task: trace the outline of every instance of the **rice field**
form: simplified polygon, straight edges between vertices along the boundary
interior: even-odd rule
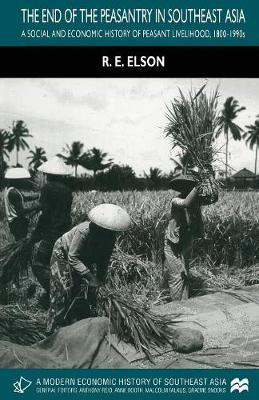
[[[259,261],[259,195],[255,192],[221,192],[219,201],[215,205],[201,207],[205,226],[206,241],[196,242],[194,256],[201,260],[210,258],[212,263],[217,266],[222,265],[239,268],[254,265]],[[158,264],[161,259],[164,231],[170,217],[170,206],[171,200],[174,195],[174,191],[141,192],[83,193],[75,193],[72,214],[74,224],[86,219],[87,213],[93,206],[103,202],[111,202],[125,207],[131,216],[133,223],[132,229],[119,237],[119,246],[122,251],[135,255]]]
[[[161,260],[163,248],[164,232],[170,216],[170,202],[174,195],[174,191],[146,191],[142,192],[133,191],[129,192],[75,192],[72,208],[72,216],[74,225],[87,219],[87,213],[94,206],[103,202],[117,204],[124,207],[129,213],[132,219],[132,229],[120,235],[112,259],[107,283],[120,291],[127,291],[148,304],[156,304],[164,299],[164,294],[160,286],[162,274]],[[217,204],[202,207],[206,236],[204,241],[196,241],[194,248],[193,260],[191,269],[193,282],[193,295],[202,294],[208,289],[223,288],[234,288],[259,282],[259,195],[255,192],[233,192],[220,192],[220,198]],[[4,218],[3,199],[0,195],[0,246],[6,245],[12,239]]]

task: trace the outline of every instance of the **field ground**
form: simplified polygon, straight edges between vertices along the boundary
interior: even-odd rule
[[[162,292],[160,285],[162,274],[161,256],[162,256],[164,232],[170,216],[170,202],[174,195],[174,191],[148,191],[140,192],[135,191],[131,192],[78,192],[74,194],[72,210],[73,225],[86,219],[88,211],[94,206],[103,202],[117,204],[126,208],[132,218],[133,226],[131,230],[119,236],[117,245],[113,255],[108,278],[108,284],[120,291],[126,291],[149,305],[158,304],[166,300],[166,293]],[[202,211],[204,220],[206,236],[205,241],[196,241],[195,246],[191,271],[192,275],[192,295],[205,294],[209,289],[237,288],[259,282],[259,196],[257,192],[234,192],[221,192],[219,201],[215,205],[203,207]],[[35,280],[29,271],[29,278],[25,277],[19,288],[13,286],[9,291],[9,302],[22,302],[26,307],[34,309],[36,301],[27,299],[27,287]],[[4,215],[3,199],[0,195],[0,246],[3,246],[12,240]]]

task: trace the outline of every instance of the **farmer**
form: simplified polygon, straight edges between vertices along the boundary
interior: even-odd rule
[[[191,260],[194,238],[203,238],[204,234],[201,210],[201,200],[197,184],[197,180],[193,174],[181,174],[172,180],[172,189],[180,192],[179,196],[173,198],[171,205],[171,218],[165,233],[163,271],[164,285],[169,288],[170,294],[172,300],[180,300],[189,298],[189,265]],[[218,200],[216,196],[213,201]]]
[[[24,168],[18,167],[8,169],[5,175],[6,183],[6,187],[4,191],[4,202],[6,215],[8,223],[10,230],[16,241],[19,241],[27,236],[28,230],[29,221],[26,216],[34,211],[40,210],[38,205],[28,207],[24,207],[26,202],[30,202],[39,198],[39,194],[26,195],[22,194],[20,190],[26,181],[30,176],[29,172]]]
[[[33,239],[35,243],[40,242],[33,261],[32,270],[38,281],[45,290],[45,292],[41,299],[42,305],[46,308],[48,307],[50,286],[50,260],[54,244],[60,236],[71,228],[71,216],[72,192],[63,181],[64,176],[71,175],[67,167],[60,158],[55,157],[40,166],[37,170],[46,174],[47,182],[42,188],[40,198],[41,213],[35,230],[33,234]]]
[[[76,226],[56,241],[51,258],[50,300],[50,306],[48,320],[48,331],[53,332],[56,328],[73,322],[70,312],[75,304],[77,298],[85,297],[88,301],[84,304],[85,310],[85,315],[78,315],[76,319],[85,318],[87,311],[87,302],[89,305],[89,299],[90,291],[92,296],[98,286],[104,283],[110,258],[115,244],[116,236],[116,232],[129,230],[130,224],[130,217],[121,207],[111,204],[102,204],[93,208],[88,215],[90,222],[84,222]],[[84,297],[81,290],[81,289],[83,289]]]

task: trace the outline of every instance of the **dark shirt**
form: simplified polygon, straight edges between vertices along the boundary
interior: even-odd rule
[[[11,188],[9,191],[8,195],[8,199],[11,204],[12,204],[17,215],[17,217],[19,217],[23,215],[24,211],[23,200],[23,196],[21,193],[21,192],[14,188]]]
[[[38,223],[37,230],[43,240],[57,240],[64,232],[68,231],[71,227],[71,216],[72,194],[71,190],[64,184],[59,182],[49,182],[42,188],[41,193],[40,200],[42,212]]]
[[[204,236],[203,225],[202,217],[200,207],[195,208],[191,207],[187,209],[182,205],[183,199],[177,197],[172,200],[171,211],[171,219],[167,228],[165,238],[167,242],[167,240],[174,244],[179,253],[180,253],[190,246],[190,242],[195,238],[202,237]]]
[[[100,282],[104,282],[107,272],[108,266],[115,243],[115,235],[110,237],[110,239],[105,241],[98,237],[94,239],[89,230],[89,222],[86,221],[76,226],[62,236],[61,241],[62,245],[67,257],[70,267],[80,275],[82,276],[86,276],[90,273],[94,273],[94,266],[96,266],[96,271],[97,277]]]
[[[11,188],[8,195],[8,199],[13,206],[17,215],[17,218],[22,217],[38,209],[36,205],[24,208],[23,202],[30,202],[39,198],[37,194],[28,195],[22,194],[19,190],[15,188]]]

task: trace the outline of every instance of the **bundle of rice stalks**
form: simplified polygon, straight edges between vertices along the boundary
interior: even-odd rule
[[[131,297],[111,290],[106,287],[101,287],[98,293],[99,305],[109,319],[114,330],[120,339],[132,343],[137,351],[143,351],[151,362],[152,358],[150,351],[152,349],[156,349],[172,343],[173,332],[172,325],[180,322],[167,315],[161,316],[154,313]],[[173,317],[177,318],[178,314]]]
[[[196,166],[199,170],[198,178],[199,182],[203,182],[200,186],[200,194],[204,199],[204,203],[208,200],[210,196],[214,197],[219,185],[213,177],[212,164],[217,158],[218,151],[214,144],[214,140],[222,128],[221,118],[218,111],[218,100],[219,94],[217,89],[208,97],[204,92],[206,85],[203,85],[197,93],[191,90],[186,97],[179,88],[180,95],[179,98],[175,98],[167,108],[167,117],[169,121],[165,129],[166,136],[172,139],[173,149],[177,146],[181,148],[184,154],[188,155],[192,165]]]
[[[125,252],[143,257],[143,255],[156,264],[161,259],[163,248],[164,232],[170,217],[169,211],[170,209],[170,200],[174,193],[173,192],[165,192],[165,196],[161,196],[159,203],[156,200],[155,195],[151,198],[149,193],[145,193],[140,204],[131,205],[130,209],[128,210],[131,216],[132,224],[132,228],[121,235],[119,240],[120,246],[123,250]]]
[[[216,181],[213,176],[213,175],[208,172],[204,172],[206,173],[200,174],[198,176],[198,183],[197,187],[201,204],[204,205],[208,205],[217,202],[218,198],[218,191],[220,186],[221,186],[220,182]]]
[[[23,312],[17,305],[10,305],[6,306],[0,306],[0,339],[23,345],[30,345],[36,342],[45,338],[46,329],[45,318],[38,314],[31,314],[27,312]]]
[[[31,238],[26,238],[16,242],[7,245],[0,250],[0,284],[5,284],[16,281],[22,273],[27,270],[28,263],[32,253],[33,243]]]
[[[123,287],[124,292],[143,303],[149,303],[156,301],[161,292],[160,287],[162,272],[161,262],[157,263],[150,261],[145,257],[138,256],[134,254],[129,254],[123,251],[120,245],[118,243],[112,256],[112,260],[106,280],[107,287],[115,291],[120,292]]]
[[[111,266],[109,270],[109,280],[119,282],[124,285],[141,281],[145,284],[150,276],[150,269],[154,269],[152,267],[153,265],[146,259],[142,259],[138,256],[133,254],[129,254],[124,252],[118,244],[116,247],[114,253],[112,257],[112,261]]]

